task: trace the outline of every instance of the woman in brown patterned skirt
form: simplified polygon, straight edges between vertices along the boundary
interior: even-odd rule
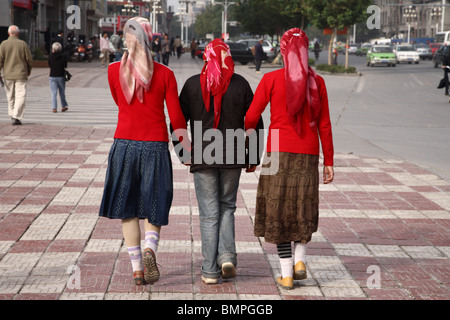
[[[280,47],[285,67],[265,74],[257,88],[253,101],[246,115],[246,129],[254,129],[263,111],[270,101],[271,120],[267,145],[267,154],[261,172],[258,185],[255,221],[255,236],[264,237],[266,242],[277,244],[282,274],[276,281],[284,288],[293,289],[293,280],[301,280],[306,278],[306,245],[311,239],[313,233],[318,230],[319,210],[319,152],[321,143],[324,160],[323,183],[332,183],[334,176],[333,163],[334,151],[327,93],[324,80],[308,66],[308,38],[302,30],[295,28],[288,31],[283,35]],[[292,250],[292,242],[294,242],[294,254]]]

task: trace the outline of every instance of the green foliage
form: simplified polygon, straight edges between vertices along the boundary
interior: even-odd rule
[[[356,73],[356,68],[354,67],[350,67],[346,68],[342,65],[333,65],[323,64],[319,64],[314,67],[318,70],[333,73]]]
[[[220,6],[207,5],[205,11],[201,14],[196,17],[195,28],[195,33],[201,37],[205,37],[206,34],[213,33],[215,37],[221,37],[221,25],[222,27],[221,14],[223,8]]]
[[[34,48],[32,52],[33,60],[46,60],[45,53],[40,48],[36,47],[37,48]]]
[[[258,35],[267,34],[269,35],[280,34],[286,30],[293,27],[302,27],[306,22],[305,16],[303,13],[302,3],[308,0],[248,0],[236,5],[234,9],[235,19],[240,22],[244,30],[252,34]]]

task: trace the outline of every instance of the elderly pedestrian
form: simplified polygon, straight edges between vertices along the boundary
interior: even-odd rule
[[[61,111],[64,112],[68,110],[68,104],[66,100],[65,93],[65,70],[67,67],[67,60],[65,56],[62,52],[62,45],[58,42],[54,42],[52,45],[52,52],[48,58],[48,62],[50,69],[49,81],[52,94],[52,109],[53,113],[57,113],[57,95],[59,91],[60,96],[61,106]]]
[[[110,64],[108,68],[108,78],[111,94],[119,109],[118,120],[113,143],[109,155],[104,190],[99,215],[112,219],[120,219],[125,241],[131,262],[135,284],[154,283],[159,279],[160,275],[156,260],[156,256],[161,227],[168,224],[169,213],[173,196],[173,181],[171,157],[168,148],[168,133],[165,115],[165,102],[172,126],[176,129],[186,130],[186,123],[180,107],[176,80],[172,71],[163,65],[153,61],[151,50],[152,32],[150,24],[146,18],[137,17],[128,20],[124,27],[124,35],[128,50],[124,54],[121,61]],[[145,238],[145,248],[141,252],[141,239],[140,220],[144,220]],[[191,145],[187,138],[187,146]]]
[[[253,93],[249,84],[242,76],[234,73],[234,63],[230,53],[229,46],[220,39],[215,39],[206,46],[203,58],[205,62],[201,73],[193,76],[187,80],[180,94],[180,102],[186,121],[190,121],[193,146],[190,163],[190,172],[193,173],[196,196],[198,202],[203,260],[201,269],[202,281],[208,284],[216,284],[219,278],[227,279],[234,278],[236,274],[237,257],[235,243],[235,224],[234,215],[236,208],[237,193],[241,174],[243,167],[249,172],[254,172],[260,156],[255,154],[253,163],[245,158],[246,153],[244,127],[244,116],[249,107],[253,97]],[[213,142],[207,144],[202,137],[210,132],[221,136]],[[259,152],[257,141],[253,140],[255,144],[247,150],[255,153]],[[207,152],[213,146],[215,146],[214,156]],[[263,129],[262,119],[258,124],[258,129]],[[235,133],[230,138],[228,134],[230,130]],[[204,156],[197,157],[198,153]],[[262,137],[258,135],[257,139]]]
[[[13,125],[21,125],[26,105],[26,87],[27,81],[32,69],[32,56],[29,47],[24,41],[19,39],[19,28],[12,24],[8,29],[8,39],[3,41],[0,45],[0,80],[2,79],[1,72],[3,69],[3,73],[6,93],[8,104],[8,113],[11,118]]]
[[[308,66],[308,38],[302,30],[294,28],[287,31],[282,38],[280,48],[285,67],[265,74],[257,87],[253,101],[246,115],[245,125],[247,129],[255,128],[258,120],[270,101],[271,120],[267,145],[267,156],[271,161],[270,166],[266,159],[263,163],[258,185],[257,193],[254,232],[256,236],[265,238],[266,242],[277,245],[281,268],[281,274],[276,283],[287,289],[293,289],[293,280],[301,280],[307,278],[306,265],[306,247],[313,234],[318,229],[319,207],[319,139],[321,143],[324,158],[323,179],[324,184],[332,182],[334,177],[333,162],[334,152],[327,94],[324,80]],[[294,253],[292,253],[292,242],[294,242]],[[279,139],[273,139],[274,135],[278,135]]]

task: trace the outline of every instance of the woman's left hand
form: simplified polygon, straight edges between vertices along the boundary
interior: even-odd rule
[[[332,182],[334,178],[334,171],[333,166],[324,166],[323,173],[323,182],[324,184],[328,184]]]

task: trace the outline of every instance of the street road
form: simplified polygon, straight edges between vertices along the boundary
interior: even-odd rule
[[[433,68],[431,61],[421,61],[419,65],[400,64],[393,68],[379,66],[371,68],[365,66],[365,57],[350,56],[350,65],[355,66],[362,76],[323,75],[327,85],[334,135],[335,151],[343,153],[353,153],[359,156],[377,157],[386,160],[404,160],[421,166],[450,181],[450,170],[448,163],[450,152],[448,140],[450,136],[450,104],[443,91],[436,88],[443,75],[443,70]],[[27,104],[24,120],[24,125],[32,123],[103,127],[114,127],[117,119],[117,109],[110,95],[106,76],[107,68],[101,68],[98,62],[86,63],[70,63],[69,68],[74,77],[67,85],[67,98],[69,102],[69,112],[63,113],[51,114],[51,97],[48,82],[48,69],[33,69],[28,85]],[[180,91],[185,81],[191,76],[200,72],[203,63],[198,59],[192,60],[187,53],[179,60],[172,56],[169,66],[175,73]],[[263,64],[262,73],[257,75],[251,65],[243,66],[237,63],[235,71],[246,78],[254,91],[263,74],[274,70],[273,66]],[[4,90],[0,90],[0,122],[9,122],[6,99]],[[325,63],[327,59],[326,53],[322,52],[318,62]],[[268,108],[263,115],[267,126],[270,118]],[[344,64],[344,55],[339,55],[339,64]]]

